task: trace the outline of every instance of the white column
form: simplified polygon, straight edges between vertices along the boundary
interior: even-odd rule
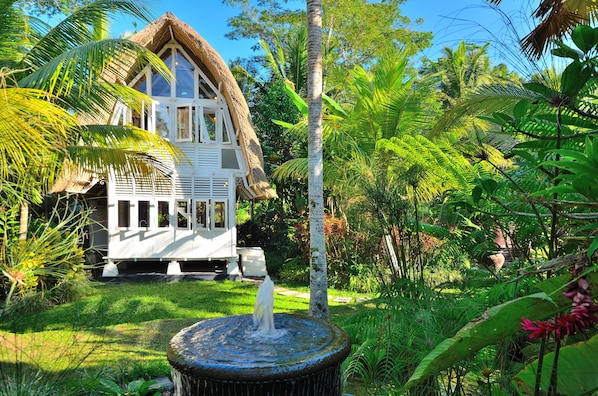
[[[181,275],[182,273],[180,265],[178,261],[174,260],[169,262],[167,270],[167,275]]]
[[[118,277],[119,273],[117,265],[111,260],[108,260],[106,264],[104,266],[102,274],[103,277]]]

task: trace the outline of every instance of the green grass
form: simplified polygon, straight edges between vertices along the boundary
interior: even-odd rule
[[[182,281],[178,282],[126,283],[99,283],[94,285],[92,294],[76,302],[65,304],[37,314],[22,315],[4,320],[0,325],[0,369],[24,366],[56,377],[56,381],[67,384],[71,388],[77,386],[77,379],[84,377],[105,377],[123,382],[135,379],[169,375],[170,369],[166,357],[167,346],[171,338],[183,328],[204,319],[216,317],[252,313],[257,289],[256,284],[227,281],[216,282],[200,281]],[[275,293],[274,312],[308,314],[309,300]],[[355,303],[335,303],[330,301],[331,316],[334,321],[359,309],[360,305]],[[330,290],[331,299],[339,295],[337,291]]]

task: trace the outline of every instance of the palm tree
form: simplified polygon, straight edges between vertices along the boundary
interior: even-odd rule
[[[136,63],[142,67],[148,64],[166,77],[170,77],[168,70],[157,56],[141,46],[124,39],[104,39],[107,16],[117,12],[126,12],[149,21],[148,11],[136,0],[100,0],[83,7],[53,27],[26,16],[15,1],[0,2],[0,13],[3,17],[0,27],[0,140],[0,193],[2,197],[0,238],[0,266],[6,267],[9,257],[8,245],[14,240],[11,235],[14,231],[9,225],[20,217],[19,239],[24,240],[26,236],[29,203],[40,203],[43,196],[65,170],[72,167],[83,168],[101,174],[113,168],[129,173],[146,173],[156,171],[154,157],[143,154],[151,147],[162,155],[178,155],[170,145],[158,136],[134,127],[94,124],[106,116],[117,100],[140,110],[146,97],[121,84],[126,78],[120,65]]]
[[[572,31],[575,26],[585,23],[595,22],[598,17],[598,8],[594,0],[542,0],[532,15],[537,18],[541,19],[537,26],[526,36],[521,41],[521,46],[524,53],[530,58],[539,58],[544,53],[552,39],[562,40],[568,34]],[[503,0],[486,0],[491,4],[500,4]]]
[[[149,22],[150,16],[143,4],[135,0],[100,0],[80,8],[53,27],[46,25],[35,19],[26,20],[32,32],[28,38],[28,48],[12,64],[16,86],[41,90],[57,98],[54,102],[79,119],[81,125],[71,131],[64,158],[88,169],[106,170],[110,166],[124,167],[128,172],[149,171],[147,158],[138,155],[143,149],[155,145],[161,150],[172,153],[172,148],[160,137],[142,130],[128,127],[107,127],[97,123],[103,123],[109,110],[119,101],[140,110],[142,102],[148,98],[121,83],[127,77],[123,71],[134,61],[141,67],[148,65],[169,78],[169,72],[158,57],[145,48],[126,39],[106,39],[106,18],[119,12],[125,12]]]
[[[322,95],[323,91],[322,74],[322,0],[307,0],[307,39],[308,61],[308,165],[309,169],[308,186],[308,199],[310,230],[310,307],[309,311],[311,316],[327,319],[329,318],[327,291],[328,286],[327,275],[326,250],[324,228],[323,172],[322,131]]]
[[[175,153],[171,146],[158,136],[139,129],[125,126],[113,127],[95,124],[100,119],[92,116],[104,117],[117,100],[139,109],[145,97],[134,90],[119,83],[126,78],[120,66],[129,62],[139,62],[140,66],[148,64],[168,77],[169,73],[157,56],[141,46],[124,39],[101,39],[105,34],[105,18],[115,12],[126,12],[149,21],[148,11],[136,0],[101,0],[83,7],[53,27],[49,26],[34,18],[28,18],[13,5],[17,2],[2,3],[2,14],[10,16],[3,25],[0,38],[3,50],[0,63],[5,69],[3,88],[12,92],[30,92],[47,101],[46,108],[63,115],[61,125],[56,124],[57,117],[53,116],[53,128],[38,128],[36,133],[13,133],[1,142],[5,160],[4,178],[8,169],[20,178],[33,169],[46,172],[35,179],[41,182],[37,188],[45,192],[65,167],[77,166],[99,172],[106,172],[109,167],[116,167],[130,173],[152,172],[151,158],[140,154],[152,147],[169,154]],[[22,113],[22,121],[32,123],[31,128],[35,129],[35,120]],[[18,168],[20,164],[27,164],[27,168]],[[18,45],[14,45],[15,37],[19,38]],[[3,124],[5,129],[15,124]],[[46,144],[40,144],[40,139],[46,139]],[[28,102],[22,101],[24,107]]]
[[[274,40],[273,38],[274,48],[267,43],[264,39],[259,41],[265,53],[267,65],[272,74],[272,79],[286,81],[293,84],[297,93],[306,94],[307,60],[307,31],[305,26],[300,26],[291,31],[287,37],[287,42],[283,43],[275,32],[273,32]]]
[[[433,98],[432,89],[433,80],[417,80],[413,69],[409,67],[409,57],[407,53],[398,53],[379,59],[370,71],[357,67],[351,75],[348,91],[352,102],[341,105],[324,95],[325,109],[323,117],[324,163],[324,183],[329,192],[333,193],[340,209],[347,213],[348,209],[367,200],[372,201],[389,194],[378,194],[383,189],[392,186],[393,198],[408,197],[414,203],[425,203],[443,191],[453,188],[461,188],[468,183],[468,177],[471,173],[468,162],[445,141],[427,139],[423,134],[435,114],[433,106],[427,106]],[[304,158],[297,158],[282,165],[273,173],[276,178],[303,178],[307,175],[308,161]],[[295,92],[288,90],[298,107],[306,116],[308,106]],[[305,120],[295,125],[282,124],[296,130],[306,127]],[[393,220],[382,232],[386,236],[398,222]],[[374,212],[387,209],[373,203],[370,208]],[[408,175],[414,176],[416,172],[418,178],[411,177],[407,183]]]

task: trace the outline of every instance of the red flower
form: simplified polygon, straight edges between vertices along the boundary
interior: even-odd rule
[[[522,317],[521,325],[521,329],[526,331],[530,331],[531,333],[529,337],[530,339],[539,338],[547,338],[551,334],[554,329],[554,323],[551,321],[537,321],[533,322],[530,320]]]

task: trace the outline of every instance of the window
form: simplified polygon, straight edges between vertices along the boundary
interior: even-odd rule
[[[206,201],[198,201],[200,200],[196,201],[196,222],[197,228],[208,228],[208,202]]]
[[[170,223],[169,201],[158,201],[158,227],[169,227]]]
[[[130,201],[119,200],[118,203],[118,227],[121,228],[126,228],[130,226]]]
[[[156,126],[156,133],[157,133],[164,138],[170,139],[170,131],[171,127],[170,120],[170,107],[162,104],[158,104],[156,108],[155,114]]]
[[[192,133],[191,133],[193,125],[191,118],[192,114],[190,106],[177,106],[177,136],[176,141],[181,142],[185,142],[192,141]]]
[[[202,142],[215,142],[216,138],[216,114],[214,109],[208,109],[204,108],[203,113],[201,119],[201,129]]]
[[[183,201],[179,200],[177,203],[177,228],[182,229],[190,229],[191,224],[190,219],[192,214],[191,211],[191,207],[188,200]]]
[[[137,111],[133,111],[132,114],[132,124],[136,127],[147,130],[150,130],[149,123],[148,110],[148,106],[146,103],[142,103],[142,105],[141,114]],[[151,108],[151,104],[149,107]]]
[[[227,169],[240,169],[239,167],[239,163],[237,159],[235,150],[233,149],[222,149],[221,152],[222,152],[221,159],[221,164],[222,168]]]
[[[221,129],[222,133],[222,142],[225,143],[229,143],[231,142],[229,134],[232,130],[232,128],[229,128],[229,122],[224,122],[225,119],[229,120],[228,119],[228,118],[224,116],[228,114],[222,110],[220,110],[220,113],[222,121],[222,125]]]
[[[215,201],[214,204],[214,227],[217,228],[226,228],[226,224],[225,207],[226,207],[225,202],[221,201]]]
[[[138,204],[138,227],[149,227],[150,225],[150,202],[148,201],[139,201]]]
[[[209,84],[204,78],[200,76],[199,79],[198,94],[198,98],[211,99],[215,99],[216,95],[214,91]]]
[[[161,75],[154,71],[152,74],[151,83],[151,95],[156,96],[171,97],[171,87],[170,83],[165,80]],[[172,63],[171,49],[167,49],[161,56],[162,60],[163,60],[167,67],[171,67]]]
[[[194,94],[194,69],[190,62],[189,62],[179,50],[177,50],[175,57],[176,92],[176,98],[193,98]]]

